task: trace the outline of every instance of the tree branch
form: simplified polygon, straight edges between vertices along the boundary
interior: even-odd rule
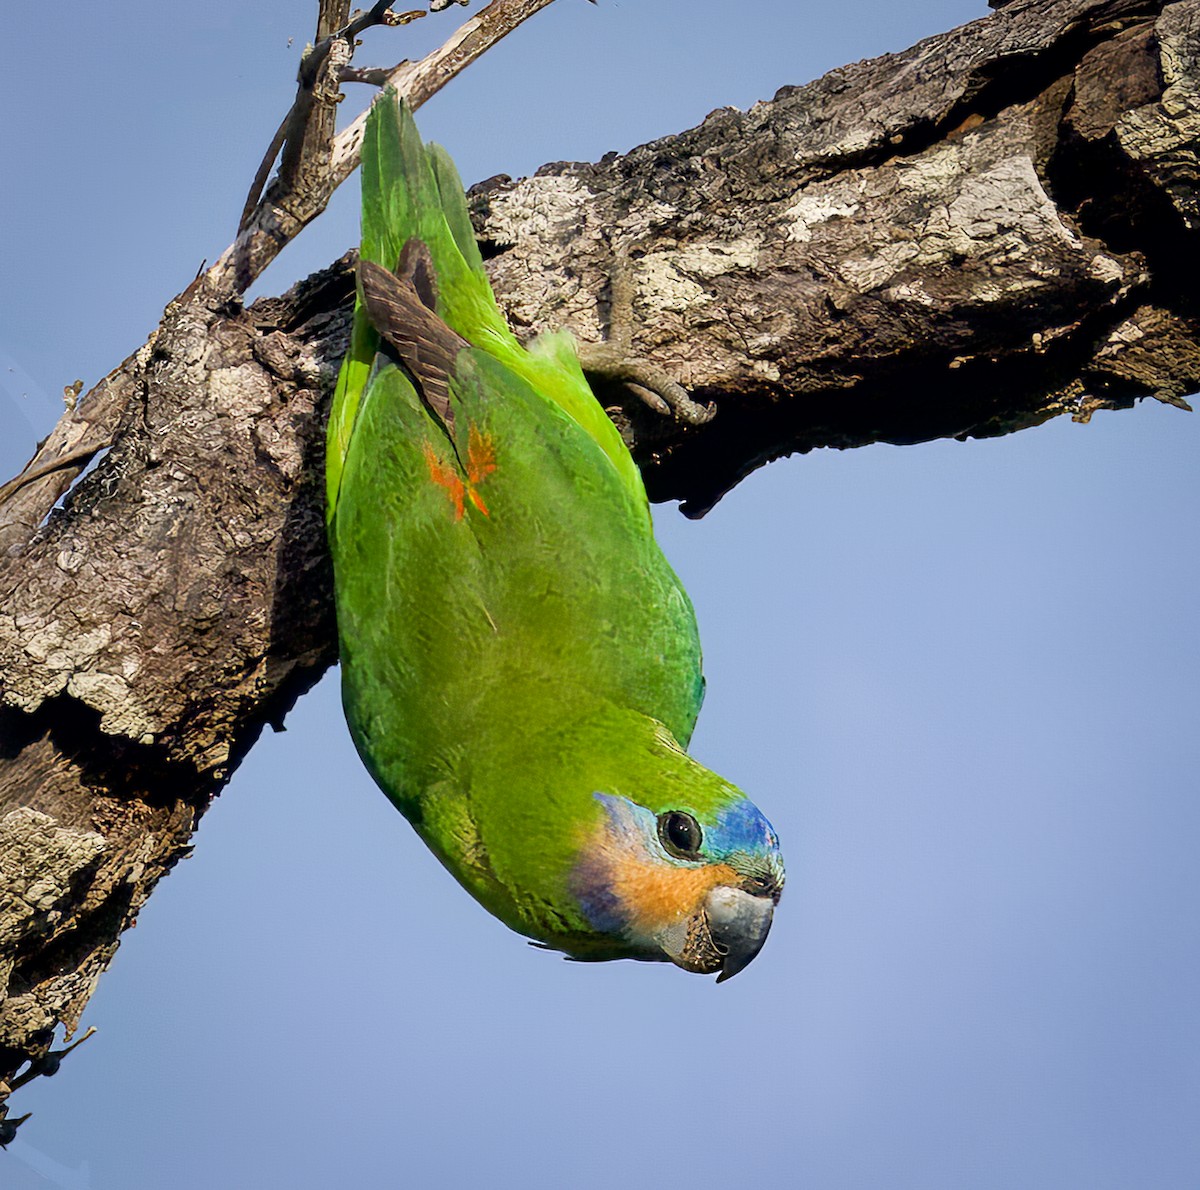
[[[711,423],[688,427],[657,416],[620,391],[606,393],[657,498],[684,497],[698,513],[753,467],[790,450],[1009,432],[1065,412],[1079,419],[1150,396],[1177,403],[1200,384],[1200,316],[1194,296],[1200,201],[1193,162],[1200,137],[1200,0],[1016,0],[991,17],[898,54],[844,68],[747,111],[719,110],[696,129],[593,164],[555,164],[518,183],[496,178],[475,193],[476,215],[498,292],[518,328],[568,324],[589,341],[604,339],[613,256],[629,255],[635,290],[635,346],[718,410]],[[48,1051],[56,1023],[73,1028],[96,980],[157,880],[187,849],[196,822],[266,723],[277,722],[336,656],[322,515],[323,416],[350,323],[352,256],[287,293],[245,309],[203,280],[169,307],[156,335],[59,423],[39,457],[40,476],[8,489],[0,554],[0,863],[10,902],[0,908],[0,1067],[11,1075]],[[441,62],[399,67],[408,95],[422,97],[493,35],[467,24]],[[111,441],[111,450],[47,520],[71,470],[45,464]],[[357,154],[353,127],[334,139],[330,169],[344,177]],[[530,15],[535,0],[488,9]],[[236,251],[216,272],[239,269]]]
[[[628,425],[654,499],[683,498],[688,514],[700,515],[749,471],[777,456],[818,447],[1003,434],[1066,412],[1079,420],[1150,397],[1176,404],[1200,386],[1196,274],[1199,216],[1192,160],[1200,118],[1195,4],[1137,0],[1062,0],[1008,5],[998,14],[898,54],[846,67],[748,111],[716,111],[700,127],[596,164],[556,163],[523,182],[495,179],[474,193],[480,235],[491,250],[493,279],[514,325],[532,331],[565,324],[587,342],[603,339],[614,244],[633,258],[637,291],[634,347],[672,372],[701,402],[716,401],[716,418],[686,432],[610,394]]]

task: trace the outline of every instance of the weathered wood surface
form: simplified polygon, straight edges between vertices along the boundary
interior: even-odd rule
[[[653,496],[684,499],[700,513],[749,470],[787,451],[1011,432],[1065,412],[1081,418],[1152,395],[1172,401],[1196,390],[1200,366],[1192,265],[1196,250],[1197,6],[1126,0],[1018,2],[993,17],[893,56],[848,66],[748,111],[716,111],[700,127],[595,165],[559,164],[515,185],[490,185],[478,198],[484,237],[500,249],[493,272],[515,323],[533,328],[565,323],[586,339],[601,335],[612,243],[638,254],[637,341],[702,401],[717,400],[718,418],[686,436],[639,416],[641,456]]]
[[[1012,0],[991,17],[897,55],[847,67],[744,113],[718,110],[696,129],[593,164],[556,164],[517,184],[498,178],[476,190],[477,215],[498,290],[518,329],[567,324],[586,340],[603,336],[613,252],[631,252],[638,295],[636,345],[720,411],[710,424],[685,428],[660,420],[620,394],[604,394],[633,441],[652,493],[702,511],[749,470],[780,454],[814,448],[1010,432],[1064,412],[1080,418],[1148,396],[1175,401],[1200,386],[1200,319],[1187,280],[1197,248],[1196,146],[1200,128],[1200,0]],[[51,435],[32,480],[0,489],[0,891],[0,1074],[45,1052],[57,1023],[73,1027],[99,975],[159,877],[186,851],[196,821],[265,725],[278,719],[335,659],[321,508],[323,415],[347,331],[352,262],[343,260],[284,296],[247,309],[203,284],[172,305],[153,340],[87,396]],[[87,453],[111,440],[110,450],[47,520]]]

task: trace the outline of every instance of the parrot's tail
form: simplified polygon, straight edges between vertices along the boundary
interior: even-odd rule
[[[394,269],[407,242],[416,239],[426,246],[437,283],[435,313],[460,337],[501,355],[514,355],[522,351],[496,304],[473,232],[461,180],[448,154],[438,146],[423,144],[408,106],[398,102],[394,88],[388,88],[376,101],[368,118],[362,149],[362,236],[359,260]],[[370,379],[381,337],[366,312],[360,283],[350,341],[332,401],[326,451],[327,519],[331,520],[336,509],[343,467],[362,397]]]
[[[599,444],[635,499],[646,504],[641,477],[620,435],[591,391],[578,362],[573,339],[567,332],[543,335],[525,346],[513,335],[495,299],[477,243],[460,177],[449,155],[438,145],[423,143],[411,113],[390,87],[377,99],[369,114],[362,149],[362,239],[359,261],[395,270],[406,244],[415,239],[426,247],[436,288],[431,309],[459,338],[493,356],[525,381],[543,398],[556,404]],[[326,451],[327,521],[334,517],[345,459],[363,395],[371,378],[380,337],[363,301],[361,272],[350,345],[340,373],[331,409]]]

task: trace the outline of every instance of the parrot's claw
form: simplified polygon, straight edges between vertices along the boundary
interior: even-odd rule
[[[634,286],[629,256],[623,249],[616,253],[611,279],[611,291],[608,338],[602,343],[579,343],[576,350],[583,370],[612,383],[623,383],[649,408],[664,416],[672,415],[689,425],[702,425],[716,414],[716,405],[702,405],[694,401],[687,392],[664,368],[633,352],[632,341]]]
[[[630,354],[621,343],[610,342],[578,344],[578,357],[584,370],[607,381],[624,383],[647,407],[664,416],[673,415],[687,424],[700,425],[710,420],[716,413],[715,405],[700,405],[662,368],[648,360]]]

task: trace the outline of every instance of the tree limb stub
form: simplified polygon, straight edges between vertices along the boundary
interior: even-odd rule
[[[697,513],[764,460],[809,448],[1008,432],[1066,411],[1079,419],[1150,396],[1177,402],[1200,381],[1200,314],[1189,292],[1197,255],[1196,143],[1200,133],[1200,0],[1012,0],[991,17],[900,54],[849,66],[743,113],[718,110],[696,129],[593,164],[556,164],[519,183],[498,179],[477,189],[474,203],[499,294],[518,328],[568,325],[588,341],[604,339],[613,255],[628,252],[635,289],[635,347],[719,409],[712,423],[683,427],[608,393],[657,498],[681,497]],[[0,1074],[12,1075],[49,1048],[56,1023],[73,1028],[102,970],[159,877],[186,853],[194,824],[266,723],[276,722],[336,655],[322,517],[323,418],[348,328],[354,264],[349,257],[290,291],[245,310],[202,286],[171,306],[154,338],[65,415],[39,458],[40,477],[5,489],[0,509],[0,911]],[[47,520],[72,471],[46,463],[112,446]],[[352,157],[352,140],[335,142],[333,169]]]

